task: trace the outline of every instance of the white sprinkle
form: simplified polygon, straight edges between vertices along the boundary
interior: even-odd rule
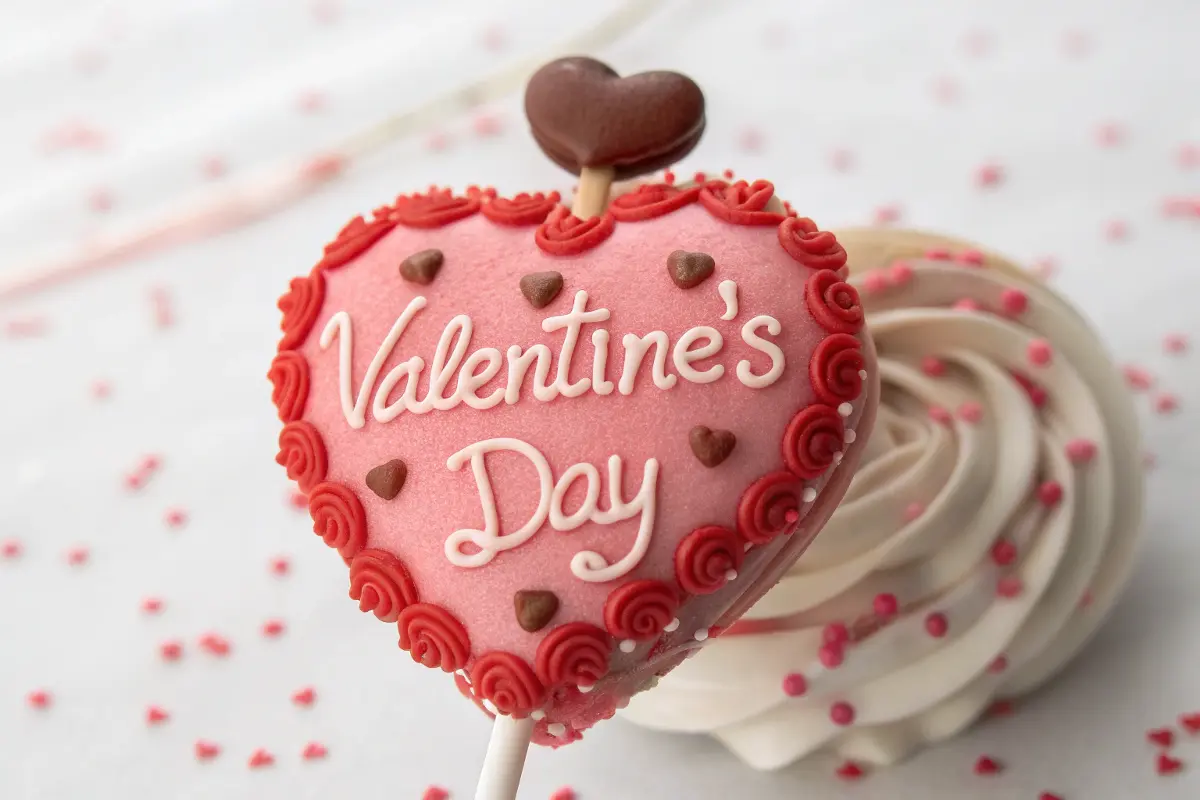
[[[582,693],[590,693],[594,689],[594,685],[579,684],[577,688]]]
[[[557,737],[562,737],[566,732],[566,726],[562,723],[552,723],[547,726],[547,732],[551,735]]]
[[[835,452],[832,457],[835,464],[840,464],[843,458],[843,453],[839,452]]]
[[[867,378],[868,374],[866,370],[860,370],[858,374],[860,378],[865,380]]]
[[[500,713],[493,703],[487,699],[483,699],[482,704],[486,710],[494,715],[500,716]]]
[[[705,641],[709,636],[709,631],[707,628],[703,628],[696,631],[694,635],[695,640],[699,642]]]
[[[544,710],[538,709],[531,712],[531,718],[539,721],[545,718],[546,714]]]
[[[718,292],[725,304],[726,310],[720,319],[726,321],[732,320],[738,315],[738,291],[736,283],[732,280],[724,280],[718,286]]]
[[[668,632],[672,632],[678,629],[680,625],[680,620],[677,618],[673,618],[670,623],[669,623],[664,627],[664,631]]]
[[[627,639],[621,641],[618,648],[624,653],[632,653],[636,648],[636,641]]]
[[[733,569],[728,569],[725,574],[725,579],[728,581],[735,581],[738,575],[737,571]]]
[[[855,430],[851,429],[846,429],[844,433],[844,443],[851,444],[855,442],[857,437]]]
[[[842,402],[838,407],[838,412],[841,416],[846,417],[850,416],[853,411],[853,408],[851,404],[847,402]]]
[[[802,499],[804,503],[812,503],[816,499],[817,493],[815,489],[811,487],[807,487],[803,490]]]

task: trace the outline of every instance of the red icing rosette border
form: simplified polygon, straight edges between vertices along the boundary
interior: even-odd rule
[[[481,210],[483,193],[479,192],[470,193],[466,196],[457,196],[449,189],[431,188],[425,193],[400,194],[390,209],[387,219],[393,223],[413,228],[429,229],[437,228],[473,215]]]
[[[280,327],[283,334],[277,348],[282,351],[296,348],[305,340],[314,325],[324,300],[325,284],[324,277],[320,271],[315,271],[308,276],[294,278],[289,285],[289,290],[278,300],[277,307],[282,313]]]
[[[549,215],[559,204],[560,196],[557,191],[552,191],[548,195],[540,192],[532,194],[528,193],[520,193],[511,198],[496,197],[482,205],[482,214],[494,223],[507,226],[524,226],[541,225]]]
[[[605,602],[603,613],[605,624],[609,632],[618,639],[641,641],[655,638],[674,619],[680,603],[679,595],[673,587],[663,581],[651,579],[641,579],[626,583],[611,592]]]
[[[582,220],[575,216],[564,206],[558,206],[536,230],[534,238],[538,247],[545,252],[557,256],[565,256],[576,255],[593,248],[611,236],[615,228],[615,216],[608,211],[601,215]]]
[[[298,420],[286,423],[278,436],[279,449],[275,461],[286,469],[288,478],[296,482],[303,493],[307,494],[319,483],[325,479],[328,467],[326,450],[323,440],[314,425],[305,421]]]
[[[644,221],[665,215],[697,201],[702,187],[693,187],[682,189],[667,183],[642,184],[633,191],[616,197],[610,203],[609,210],[618,222],[631,222]]]
[[[738,532],[744,540],[756,545],[766,544],[778,537],[793,531],[800,516],[802,484],[791,472],[777,471],[762,476],[747,488],[740,499],[737,512]]]
[[[373,612],[378,619],[385,622],[396,622],[404,608],[419,602],[419,596],[414,583],[406,567],[397,557],[386,551],[375,549],[364,549],[354,556],[349,566],[349,596],[358,602],[362,612]]]
[[[840,270],[847,263],[847,253],[833,233],[819,230],[818,226],[811,219],[802,217],[790,217],[779,224],[778,231],[779,242],[785,251],[795,260],[803,266],[819,270]]]
[[[500,651],[491,651],[477,658],[470,671],[471,686],[477,698],[490,702],[500,713],[519,719],[527,718],[530,713],[544,704],[546,697],[546,690],[533,670],[522,658],[511,653]]]
[[[866,366],[861,344],[857,337],[848,334],[838,333],[826,337],[815,349],[809,363],[810,382],[819,399],[824,402],[833,405],[854,400],[861,394],[863,383],[862,372]]]
[[[569,684],[589,686],[595,684],[608,673],[613,641],[608,633],[596,626],[585,622],[571,622],[555,627],[538,646],[535,661],[535,668],[538,678],[547,686]]]
[[[771,182],[763,180],[757,180],[751,183],[741,180],[731,184],[719,179],[705,183],[699,195],[699,201],[712,215],[729,223],[748,226],[778,225],[788,218],[785,214],[765,210],[774,195],[774,188]]]
[[[430,668],[438,668],[448,673],[465,668],[470,655],[470,641],[467,631],[458,619],[447,610],[435,604],[420,601],[406,607],[398,615],[399,647],[407,651],[415,662]]]
[[[309,394],[310,380],[308,363],[300,353],[292,350],[277,352],[266,377],[272,384],[272,401],[277,410],[279,419],[285,423],[294,422],[301,418]]]
[[[329,547],[336,549],[344,559],[352,559],[364,548],[366,541],[366,521],[365,512],[360,501],[353,491],[340,483],[325,481],[314,486],[309,494],[309,511],[313,521],[313,531],[322,538]]]
[[[844,445],[844,422],[837,409],[823,404],[813,404],[796,413],[786,428],[782,442],[782,455],[787,468],[797,477],[808,480],[816,478],[823,474],[834,464]]]
[[[744,548],[736,533],[722,526],[710,525],[695,529],[682,539],[676,547],[674,562],[676,580],[684,591],[696,595],[710,594],[725,586],[728,572],[740,569],[744,556]]]
[[[368,221],[361,215],[355,216],[341,229],[333,241],[325,246],[323,256],[316,266],[317,271],[338,269],[368,250],[396,226],[397,222],[389,217],[390,209],[386,207],[376,211],[374,216]]]
[[[849,284],[842,281],[836,272],[829,270],[820,270],[812,275],[805,284],[805,298],[806,306],[816,322],[829,333],[857,334],[863,327],[865,315],[857,290]]]

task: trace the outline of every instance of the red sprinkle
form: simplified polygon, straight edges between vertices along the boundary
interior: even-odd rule
[[[1095,443],[1086,439],[1079,438],[1071,440],[1067,444],[1065,450],[1067,457],[1073,464],[1080,465],[1091,461],[1095,456],[1097,452],[1097,447]]]
[[[1047,791],[1043,791],[1038,795],[1038,800],[1064,800],[1063,796]]]
[[[563,787],[558,789],[550,796],[549,800],[576,800],[577,796],[574,790],[569,787]]]
[[[905,508],[903,514],[903,518],[906,523],[914,521],[922,515],[926,509],[925,505],[915,501],[908,504]]]
[[[0,544],[0,557],[7,559],[14,559],[19,557],[23,553],[23,548],[20,541],[15,539],[8,539]]]
[[[421,800],[449,800],[450,796],[449,792],[445,789],[439,786],[435,786],[431,785],[423,792]]]
[[[788,674],[783,680],[783,692],[790,697],[799,697],[804,695],[807,690],[807,683],[805,677],[800,673],[793,672]]]
[[[1135,365],[1124,365],[1122,369],[1123,376],[1127,385],[1132,389],[1136,391],[1142,391],[1150,389],[1153,386],[1154,380],[1150,373],[1145,369]]]
[[[821,646],[818,651],[818,657],[822,664],[828,669],[835,669],[841,665],[844,661],[844,647],[840,644],[834,644],[828,643]]]
[[[296,705],[304,707],[308,707],[312,705],[316,698],[315,690],[311,687],[306,687],[293,693],[291,700]]]
[[[982,420],[983,410],[980,403],[972,401],[968,401],[963,403],[959,408],[958,413],[963,420],[969,423],[976,424]]]
[[[985,261],[985,256],[981,251],[973,249],[968,249],[957,254],[956,259],[958,263],[970,266],[982,266]]]
[[[1173,333],[1164,337],[1163,344],[1164,351],[1169,354],[1177,354],[1185,352],[1189,346],[1189,341],[1187,335],[1180,333]]]
[[[879,226],[883,226],[895,223],[901,218],[901,210],[899,206],[894,204],[888,204],[876,208],[873,216],[875,225]]]
[[[1155,396],[1153,403],[1154,410],[1158,413],[1163,414],[1171,413],[1179,409],[1179,400],[1177,396],[1172,393],[1166,392],[1162,392]]]
[[[853,723],[855,716],[854,708],[849,703],[842,701],[834,703],[830,709],[830,718],[836,725],[843,726],[847,726]]]
[[[1125,132],[1121,125],[1115,122],[1108,122],[1102,124],[1097,128],[1096,135],[1098,143],[1102,147],[1114,147],[1123,143],[1125,136]]]
[[[1043,339],[1034,339],[1029,344],[1027,350],[1027,356],[1030,363],[1036,366],[1047,366],[1051,362],[1053,354],[1053,349],[1050,343]]]
[[[196,758],[201,761],[207,761],[212,759],[219,755],[221,751],[220,746],[212,742],[204,740],[197,740],[194,745],[194,749]]]
[[[170,717],[169,713],[160,707],[152,705],[146,709],[146,722],[150,725],[157,725],[162,723],[168,721]]]
[[[1166,776],[1175,774],[1181,771],[1184,765],[1182,760],[1175,758],[1164,752],[1159,754],[1156,763],[1156,771],[1161,776]]]
[[[273,755],[268,751],[260,747],[253,753],[248,761],[248,766],[253,769],[265,767],[273,765],[275,760]]]
[[[177,641],[169,641],[160,644],[159,648],[160,656],[167,661],[177,661],[181,658],[183,651],[182,644]]]
[[[931,420],[940,424],[948,424],[952,422],[952,416],[948,410],[943,407],[934,405],[929,408],[928,413]]]
[[[979,311],[981,307],[978,301],[972,298],[963,297],[952,304],[952,309],[965,312],[972,312]]]
[[[141,608],[143,612],[150,614],[158,614],[163,608],[164,603],[159,597],[145,597],[141,603]]]
[[[1007,566],[1012,564],[1016,559],[1018,552],[1015,544],[1009,540],[1005,539],[998,539],[991,548],[991,555],[993,562],[1000,566]]]
[[[211,654],[219,657],[223,657],[227,655],[231,649],[228,640],[221,636],[215,633],[207,633],[200,637],[198,641],[200,648]]]
[[[503,128],[502,122],[498,116],[493,114],[480,114],[473,119],[472,128],[476,136],[483,137],[490,137],[498,135],[502,132]]]
[[[1010,288],[1004,290],[1001,295],[1001,303],[1004,313],[1009,316],[1017,316],[1024,313],[1028,307],[1028,297],[1022,290]]]
[[[888,279],[882,270],[870,270],[863,277],[863,287],[866,293],[871,294],[876,294],[884,291],[889,287]]]
[[[172,508],[167,511],[164,516],[164,521],[168,527],[178,528],[186,524],[188,518],[185,510],[178,508]]]
[[[277,557],[271,561],[270,567],[272,572],[276,575],[281,576],[287,575],[290,569],[290,563],[287,557]]]
[[[1057,481],[1049,480],[1040,484],[1037,490],[1037,495],[1040,503],[1048,507],[1056,506],[1062,499],[1063,495],[1063,488]]]
[[[1127,223],[1121,220],[1112,220],[1105,225],[1105,235],[1108,240],[1113,241],[1118,241],[1123,240],[1128,237],[1129,229]]]
[[[988,756],[984,755],[979,757],[975,763],[974,768],[975,775],[991,775],[998,774],[1004,770],[1004,765],[1000,762]]]
[[[988,668],[988,671],[992,673],[1002,673],[1007,669],[1008,663],[1006,656],[1002,655],[998,655],[991,663]]]
[[[36,690],[27,694],[27,702],[30,707],[38,709],[47,709],[52,703],[52,696],[47,690]]]
[[[273,619],[264,623],[262,627],[262,632],[264,636],[271,637],[276,637],[282,634],[286,628],[284,624],[281,620]]]
[[[933,356],[926,356],[921,359],[921,369],[928,377],[940,377],[944,375],[946,371],[946,364],[940,359]]]
[[[875,596],[873,602],[873,609],[878,616],[885,617],[891,617],[898,613],[899,608],[899,604],[895,595],[890,593],[880,593]]]
[[[327,747],[317,742],[309,742],[302,751],[302,759],[309,760],[322,759],[326,757],[328,753]]]
[[[91,386],[91,393],[94,399],[100,400],[108,398],[111,393],[111,384],[104,380],[95,380]]]
[[[897,286],[903,286],[912,280],[914,276],[914,271],[911,265],[905,261],[896,261],[890,267],[888,273],[893,284]]]
[[[994,164],[985,164],[978,169],[976,175],[976,182],[981,187],[993,187],[998,185],[1002,182],[1004,175],[1002,168],[998,165]]]
[[[928,615],[925,619],[925,628],[928,634],[934,638],[941,638],[945,636],[948,631],[948,621],[944,614],[939,612],[935,612]]]
[[[1193,734],[1200,733],[1200,712],[1183,713],[1179,717],[1179,723],[1187,732]]]
[[[76,566],[83,565],[88,561],[90,554],[87,547],[81,546],[67,550],[66,558],[69,565]]]
[[[845,761],[842,765],[838,767],[835,774],[840,778],[844,780],[852,781],[860,779],[866,775],[865,771],[859,765],[852,761]]]
[[[1008,716],[1015,712],[1015,706],[1013,702],[1009,700],[997,700],[992,703],[987,710],[987,714],[992,717],[1003,716]]]
[[[1146,739],[1151,743],[1163,748],[1169,748],[1173,746],[1175,741],[1175,734],[1171,729],[1167,728],[1150,729],[1146,733]]]
[[[846,625],[840,622],[828,623],[823,629],[822,634],[822,640],[825,644],[834,645],[841,645],[850,640],[849,631]]]
[[[997,581],[996,590],[997,595],[1004,598],[1009,599],[1017,597],[1023,593],[1024,586],[1022,581],[1018,576],[1003,576]]]

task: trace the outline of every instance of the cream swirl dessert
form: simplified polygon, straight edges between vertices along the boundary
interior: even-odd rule
[[[661,681],[656,691],[636,696],[623,714],[635,723],[663,730],[710,733],[752,767],[772,770],[819,750],[874,764],[889,764],[966,728],[996,700],[1017,697],[1047,681],[1077,653],[1102,621],[1127,581],[1141,530],[1143,482],[1137,421],[1131,399],[1093,330],[1063,299],[1003,259],[959,242],[903,231],[840,232],[877,346],[883,391],[876,427],[845,500],[810,549],[740,622]]]

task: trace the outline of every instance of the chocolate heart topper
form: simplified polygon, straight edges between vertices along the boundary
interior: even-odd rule
[[[705,127],[705,100],[698,85],[682,74],[666,71],[652,71],[624,77],[602,62],[588,57],[569,57],[550,62],[538,70],[529,81],[525,96],[525,108],[535,140],[550,159],[570,172],[578,174],[585,168],[610,167],[617,181],[665,168],[688,154],[699,141]]]

